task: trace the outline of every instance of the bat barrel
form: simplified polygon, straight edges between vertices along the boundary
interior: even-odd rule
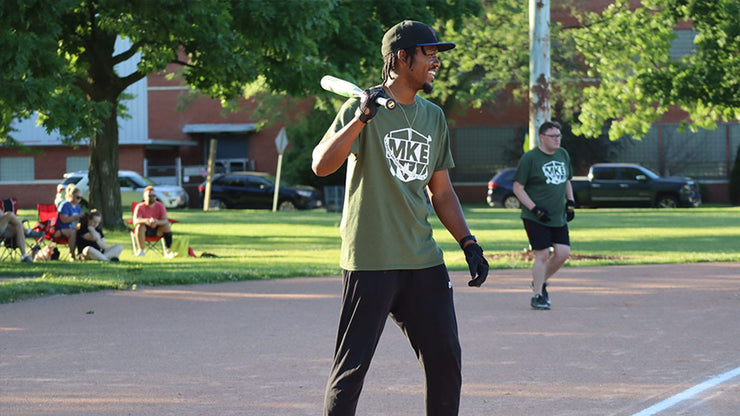
[[[321,80],[321,85],[325,90],[336,93],[336,94],[347,97],[360,97],[364,91],[353,83],[329,75],[325,75]],[[393,110],[396,106],[396,102],[393,98],[377,97],[375,103],[389,110]]]

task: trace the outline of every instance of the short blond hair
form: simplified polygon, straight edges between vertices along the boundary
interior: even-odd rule
[[[73,199],[75,194],[80,191],[79,190],[74,183],[70,183],[67,187],[65,193],[65,198],[69,201]]]

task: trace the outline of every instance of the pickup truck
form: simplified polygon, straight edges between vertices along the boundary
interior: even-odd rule
[[[648,169],[636,164],[614,163],[601,163],[591,166],[587,177],[573,177],[571,181],[573,188],[576,206],[583,207],[625,207],[648,206],[662,208],[689,207],[698,207],[701,203],[701,195],[697,182],[689,178],[673,177],[663,178]]]

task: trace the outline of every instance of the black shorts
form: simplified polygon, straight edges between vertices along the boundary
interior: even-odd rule
[[[547,249],[553,246],[553,244],[560,244],[570,246],[569,235],[567,224],[561,227],[548,227],[537,222],[525,219],[523,219],[524,226],[531,246],[533,250],[540,250]]]
[[[145,226],[146,228],[145,235],[148,237],[156,237],[157,235],[157,233],[158,227],[153,228],[147,225]]]

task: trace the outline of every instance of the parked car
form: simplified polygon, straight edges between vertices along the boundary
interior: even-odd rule
[[[490,207],[494,207],[498,206],[513,209],[520,209],[521,205],[519,201],[513,192],[513,178],[516,168],[508,168],[498,171],[497,173],[488,183],[488,187],[486,200]]]
[[[275,177],[271,174],[260,172],[232,172],[232,173],[216,175],[212,180],[210,197],[212,201],[218,201],[218,207],[224,208],[272,209],[275,185]],[[293,186],[285,184],[281,181],[278,198],[278,210],[285,211],[300,209],[310,209],[322,207],[321,193],[313,187],[297,185]],[[206,182],[198,186],[201,199],[203,202]]]
[[[591,166],[588,177],[574,177],[571,181],[573,187],[576,205],[594,207],[615,206],[628,207],[649,206],[661,208],[690,207],[696,207],[701,204],[702,198],[697,182],[690,178],[682,177],[671,177],[663,178],[645,167],[636,164],[618,163],[603,163]]]
[[[133,202],[138,202],[143,200],[143,189],[148,186],[153,186],[157,197],[167,208],[188,207],[189,197],[185,190],[181,186],[165,185],[158,185],[151,180],[133,171],[122,170],[118,172],[122,206],[126,207],[130,207]],[[88,171],[78,171],[64,174],[64,179],[60,186],[66,187],[69,183],[74,183],[77,188],[81,190],[83,197],[82,205],[86,205],[89,198],[89,192]],[[63,199],[63,190],[62,193],[57,195]]]

